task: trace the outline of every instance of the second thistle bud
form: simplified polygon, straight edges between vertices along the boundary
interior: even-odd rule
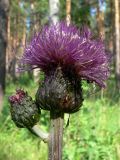
[[[39,120],[40,114],[40,110],[37,106],[36,104],[28,94],[28,93],[20,89],[18,90],[16,90],[16,94],[12,96],[9,97],[9,101],[11,106],[10,107],[10,108],[12,119],[17,126],[18,127],[23,128],[25,127],[30,128],[34,126]]]

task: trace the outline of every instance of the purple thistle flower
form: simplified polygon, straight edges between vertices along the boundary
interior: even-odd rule
[[[41,31],[41,32],[35,35],[29,45],[27,45],[23,56],[20,62],[24,65],[28,64],[27,65],[32,67],[32,69],[36,68],[40,68],[45,74],[45,75],[49,75],[49,73],[53,72],[60,66],[64,75],[69,79],[77,77],[77,79],[83,79],[88,80],[91,82],[95,82],[101,87],[105,87],[105,80],[108,78],[109,74],[109,68],[108,64],[109,60],[108,55],[105,50],[105,46],[102,40],[100,39],[94,39],[92,34],[90,30],[86,27],[84,27],[81,31],[71,24],[68,26],[65,22],[62,22],[48,26],[47,24]],[[20,70],[24,69],[25,68],[20,68]]]

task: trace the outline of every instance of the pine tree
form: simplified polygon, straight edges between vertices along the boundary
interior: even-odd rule
[[[8,17],[9,5],[9,1],[7,0],[1,0],[0,3],[0,111],[2,107],[3,96],[5,89],[5,84],[6,68],[6,55],[7,39],[7,29]]]
[[[116,75],[117,85],[117,89],[118,87],[120,91],[120,24],[119,20],[120,22],[119,8],[119,0],[116,0],[114,1],[115,5],[115,42],[116,56]]]

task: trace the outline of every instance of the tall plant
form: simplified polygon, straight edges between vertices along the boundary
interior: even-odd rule
[[[60,22],[58,23],[44,26],[42,30],[37,34],[33,38],[30,43],[26,46],[25,50],[20,62],[21,66],[18,71],[23,71],[31,69],[39,68],[44,73],[45,77],[41,85],[38,86],[38,90],[35,97],[35,101],[24,91],[20,89],[15,92],[17,93],[9,98],[11,106],[11,112],[12,118],[18,127],[25,127],[27,128],[36,134],[49,144],[49,160],[62,160],[62,148],[63,128],[64,114],[67,113],[71,114],[79,111],[82,105],[83,101],[82,83],[80,82],[83,80],[89,81],[90,83],[94,82],[101,87],[105,88],[105,81],[109,75],[109,61],[108,54],[106,53],[104,44],[101,39],[94,39],[91,31],[87,27],[83,27],[80,32],[74,25],[70,24],[69,25],[65,22]],[[40,112],[41,108],[50,112],[50,130],[49,134],[45,133],[38,128],[37,124],[39,120]]]

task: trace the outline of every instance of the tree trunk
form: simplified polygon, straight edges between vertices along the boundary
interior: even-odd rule
[[[33,32],[37,33],[39,30],[39,24],[38,26],[39,22],[38,21],[41,21],[39,20],[37,21],[37,17],[36,14],[32,14],[35,12],[35,5],[33,0],[31,0],[30,8],[31,10],[31,18],[30,16],[31,20],[31,23],[30,28],[31,34],[35,34]],[[39,77],[40,71],[37,67],[37,69],[34,69],[33,72],[29,71],[31,72],[28,72],[30,77],[32,77],[32,73],[33,73],[34,80],[36,83],[39,82]]]
[[[101,5],[99,1],[100,0],[97,0],[97,12],[96,16],[97,20],[97,28],[99,35],[99,37],[103,38],[104,39],[105,39],[105,35],[104,24],[104,13],[102,9],[101,10]],[[101,98],[103,98],[103,94],[104,90],[102,88],[101,90]]]
[[[1,102],[0,107],[0,111],[2,108],[3,94],[5,90],[5,77],[6,73],[5,75],[6,71],[6,55],[7,39],[7,27],[8,17],[9,1],[7,0],[0,0],[0,98]]]
[[[115,46],[114,48],[115,44],[115,40],[114,42],[115,36],[115,22],[114,9],[115,11],[114,4],[114,0],[112,0],[108,3],[110,3],[110,17],[108,18],[112,18],[111,19],[110,23],[111,21],[110,26],[110,34],[109,32],[110,37],[107,39],[106,39],[108,42],[108,49],[113,53],[115,53]],[[112,63],[115,64],[114,60]],[[115,54],[114,55],[115,57]]]
[[[71,20],[71,0],[66,0],[66,20],[67,24],[69,24]]]
[[[100,6],[99,0],[98,0],[97,5],[97,16],[96,14],[97,20],[97,27],[100,37],[101,35],[104,39],[105,37],[104,24],[104,13],[102,9],[101,8],[101,4]]]
[[[49,0],[49,13],[50,19],[50,23],[57,23],[59,20],[59,10],[60,4],[59,0]]]
[[[116,56],[116,70],[115,68],[116,74],[116,79],[117,85],[116,85],[120,92],[120,32],[119,28],[120,30],[119,17],[120,19],[119,14],[119,0],[116,0],[114,1],[115,5],[115,38],[116,36],[115,41]]]
[[[11,33],[11,35],[13,34],[12,40],[11,41],[11,45],[10,58],[9,73],[11,78],[13,82],[16,81],[16,63],[17,57],[16,59],[17,55],[20,42],[19,44],[19,30],[20,16],[19,10],[16,11],[12,24],[13,26],[14,31],[13,29],[13,33]],[[17,0],[16,3],[17,6],[21,5],[19,4],[20,0]]]
[[[11,78],[12,78],[13,82],[16,80],[16,61],[17,47],[18,43],[17,45],[18,41],[18,29],[17,31],[18,27],[18,21],[19,19],[18,12],[16,16],[14,19],[14,26],[15,26],[13,34],[13,38],[12,49],[13,51],[11,53],[11,58],[9,70]]]
[[[10,36],[11,38],[10,27],[10,13],[9,11],[8,20],[7,33],[7,39],[8,41],[6,53],[6,74],[8,74],[8,72],[10,64],[9,65],[10,61],[11,55],[10,57],[11,51],[11,43]]]

